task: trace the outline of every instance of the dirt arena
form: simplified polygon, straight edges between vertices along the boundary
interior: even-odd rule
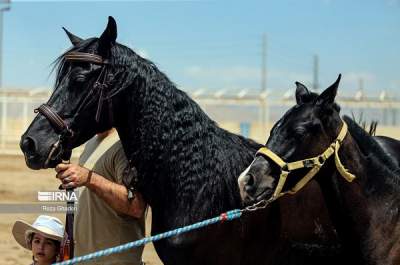
[[[21,204],[37,203],[37,191],[47,191],[56,190],[58,186],[58,182],[55,178],[52,170],[46,170],[34,171],[27,168],[22,156],[0,156],[0,204],[10,203]],[[32,262],[31,253],[18,245],[15,241],[11,233],[12,226],[16,219],[21,219],[32,223],[39,213],[25,214],[20,213],[14,214],[5,214],[0,211],[0,265],[26,265]],[[146,245],[143,258],[147,265],[158,265],[162,264],[157,255],[152,245]],[[147,234],[150,230],[150,226],[151,214],[147,215],[146,228]],[[56,214],[54,215],[64,221],[65,214]]]

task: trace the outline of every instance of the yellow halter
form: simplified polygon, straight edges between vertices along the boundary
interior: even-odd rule
[[[314,157],[302,160],[291,162],[286,162],[280,158],[277,154],[265,147],[260,148],[257,152],[257,156],[259,154],[271,159],[273,161],[281,168],[281,172],[278,184],[276,188],[272,197],[274,200],[286,194],[295,194],[300,190],[318,173],[320,169],[324,164],[327,159],[333,154],[335,154],[335,164],[338,171],[348,182],[352,182],[356,177],[347,170],[341,162],[338,153],[338,151],[348,131],[347,125],[343,120],[343,124],[340,132],[338,136],[334,141],[321,155]],[[296,184],[291,190],[285,192],[281,192],[285,183],[290,172],[302,168],[311,168],[309,172],[300,180]]]

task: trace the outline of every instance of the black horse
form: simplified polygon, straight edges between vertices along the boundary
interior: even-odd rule
[[[108,25],[101,37],[83,40],[66,31],[74,46],[59,58],[55,88],[48,102],[37,109],[39,113],[22,137],[20,143],[28,166],[33,169],[53,167],[73,148],[82,144],[96,133],[115,126],[131,165],[137,169],[137,177],[128,186],[135,185],[153,209],[152,235],[196,222],[242,206],[236,178],[250,162],[260,145],[254,142],[220,128],[183,92],[177,89],[174,84],[149,61],[139,56],[130,49],[116,42],[117,32],[115,20],[110,16]],[[178,236],[155,243],[157,252],[164,264],[208,264],[332,264],[337,258],[337,238],[323,202],[307,203],[310,199],[321,196],[318,186],[310,186],[296,199],[282,200],[281,205],[247,214],[240,220],[211,226],[199,231]],[[298,212],[308,221],[298,222],[291,217]]]
[[[341,118],[339,114],[340,108],[334,101],[340,79],[340,75],[338,80],[320,95],[309,92],[305,86],[297,83],[296,97],[297,105],[291,108],[273,127],[266,145],[240,179],[242,196],[245,201],[272,197],[275,192],[283,172],[288,170],[287,180],[282,190],[284,192],[292,189],[314,165],[311,158],[316,157],[316,163],[323,163],[315,178],[319,183],[333,221],[348,257],[348,264],[400,264],[400,169],[398,165],[398,158],[400,154],[400,149],[392,149],[393,145],[399,144],[396,140],[388,138],[378,138],[380,143],[348,117]],[[331,146],[331,155],[328,159],[323,155]],[[395,151],[391,154],[386,150],[382,149],[382,146],[389,146],[389,151]],[[300,169],[291,171],[296,162]],[[280,158],[273,157],[268,149]],[[334,149],[338,150],[338,155],[334,154]],[[346,123],[349,129],[345,131]]]

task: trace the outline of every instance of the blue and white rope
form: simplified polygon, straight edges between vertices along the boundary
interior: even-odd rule
[[[220,215],[220,216],[209,219],[187,226],[168,231],[160,234],[148,237],[135,241],[131,242],[118,246],[102,250],[86,255],[74,258],[70,260],[64,261],[59,263],[55,263],[52,265],[68,265],[90,260],[95,259],[100,257],[122,252],[126,250],[144,245],[151,242],[158,241],[158,240],[174,236],[194,230],[216,223],[225,221],[229,221],[235,219],[240,218],[242,214],[242,210],[236,209]]]

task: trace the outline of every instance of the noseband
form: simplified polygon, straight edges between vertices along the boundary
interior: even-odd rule
[[[79,106],[74,116],[75,118],[86,105],[87,103],[91,101],[92,97],[96,92],[100,94],[95,119],[99,123],[102,110],[103,101],[107,100],[109,105],[109,117],[111,124],[113,119],[112,114],[112,102],[107,90],[114,77],[107,81],[108,73],[108,69],[109,61],[98,55],[82,52],[67,52],[64,57],[66,61],[75,62],[86,62],[101,65],[100,73],[95,82],[93,87]],[[33,112],[42,114],[50,123],[58,133],[59,137],[58,141],[53,144],[45,163],[46,168],[57,149],[63,146],[63,142],[67,139],[71,139],[75,134],[70,128],[65,120],[48,104],[43,104]],[[113,93],[113,96],[117,93]]]
[[[271,150],[266,147],[260,148],[256,154],[270,159],[280,167],[281,172],[278,184],[271,199],[274,200],[286,194],[295,194],[305,186],[319,171],[329,157],[335,154],[335,164],[338,171],[348,182],[352,182],[356,177],[348,171],[341,162],[338,153],[341,145],[348,131],[347,124],[342,120],[343,125],[339,134],[333,142],[323,153],[318,156],[302,160],[291,162],[286,162]],[[300,180],[296,184],[291,190],[284,192],[282,190],[290,172],[304,168],[310,168],[310,171]]]
[[[65,139],[73,137],[74,133],[68,126],[66,122],[47,104],[42,104],[40,107],[34,110],[35,113],[39,113],[46,117],[47,119],[57,132],[59,132],[58,136],[58,140],[53,144],[44,165],[47,169],[47,167],[55,152],[58,148],[62,146],[62,142],[66,140]],[[67,161],[70,158],[66,158]]]

